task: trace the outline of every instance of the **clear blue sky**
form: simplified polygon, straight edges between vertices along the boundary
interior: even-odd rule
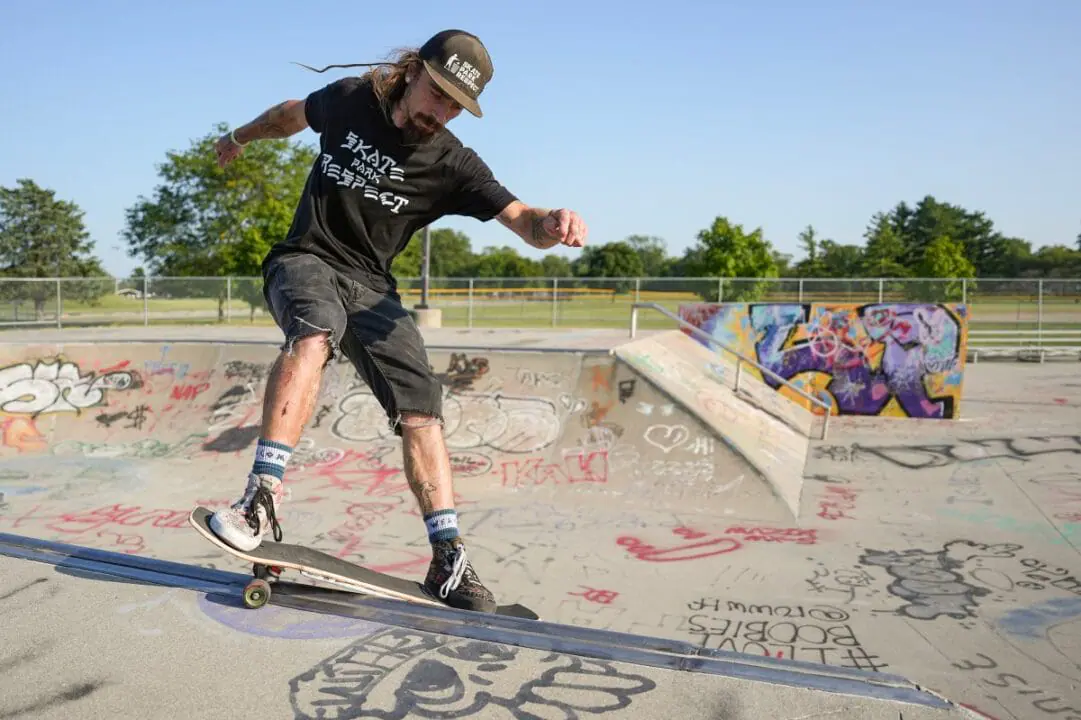
[[[899,4],[862,0],[601,2],[556,0],[545,3],[449,2],[181,2],[0,0],[0,95],[3,99],[0,186],[26,176],[79,204],[108,271],[123,274],[136,265],[120,242],[126,208],[153,191],[165,151],[185,148],[219,121],[240,125],[280,99],[296,98],[355,69],[314,74],[289,62],[313,65],[382,60],[394,46],[420,43],[439,28],[462,27],[480,35],[493,56],[497,74],[483,97],[485,119],[462,114],[451,126],[463,141],[477,149],[507,186],[527,203],[576,209],[590,224],[590,242],[601,243],[637,233],[661,236],[678,255],[717,214],[764,232],[774,246],[799,256],[795,237],[808,223],[833,240],[858,243],[872,213],[927,195],[987,212],[1001,231],[1041,244],[1072,244],[1081,226],[1081,0],[919,0]],[[498,224],[453,217],[438,224],[467,231],[477,248],[506,243],[538,256]]]

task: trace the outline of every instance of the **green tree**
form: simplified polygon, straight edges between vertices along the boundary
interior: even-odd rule
[[[470,238],[465,233],[447,228],[430,229],[431,252],[430,267],[430,277],[439,278],[460,277],[468,273],[474,261]],[[398,277],[420,277],[422,273],[423,251],[423,230],[413,236],[402,252],[397,256],[392,264],[392,272]]]
[[[670,268],[672,259],[668,257],[664,239],[654,236],[639,235],[635,234],[627,237],[623,242],[637,253],[642,265],[641,276],[646,277],[661,277],[666,275]]]
[[[552,254],[545,254],[540,261],[540,271],[543,276],[547,278],[567,278],[573,276],[572,263],[564,256]]]
[[[977,274],[983,277],[1013,278],[1022,277],[1026,269],[1031,265],[1033,256],[1031,244],[1020,238],[1006,237],[996,233],[989,246],[989,251],[983,260],[982,267],[978,268]]]
[[[191,276],[259,276],[261,263],[270,247],[286,236],[308,174],[316,157],[315,149],[285,140],[264,140],[249,145],[243,154],[223,169],[218,167],[213,144],[229,127],[220,123],[216,129],[192,143],[187,151],[167,153],[166,160],[157,167],[162,182],[155,188],[153,200],[141,197],[126,213],[127,226],[122,235],[131,257],[141,257],[152,275]],[[219,296],[219,318],[224,317],[225,283],[168,282],[154,281],[155,292],[196,296]],[[259,283],[240,283],[236,295],[246,300],[253,310],[263,302]]]
[[[601,278],[638,278],[645,274],[641,256],[631,245],[624,241],[617,241],[599,245],[585,247],[573,267],[576,275],[580,277]],[[611,288],[618,293],[626,293],[634,285],[626,279],[612,283]],[[589,287],[599,287],[594,284]]]
[[[818,262],[821,269],[821,276],[828,278],[854,278],[860,276],[863,265],[863,248],[857,245],[843,244],[828,239],[821,241]]]
[[[872,222],[863,235],[866,240],[862,260],[861,275],[882,278],[905,277],[911,274],[903,262],[905,247],[902,239],[890,217],[880,212],[872,216]]]
[[[514,248],[507,246],[487,247],[474,258],[470,274],[475,277],[482,278],[516,278],[537,277],[541,275],[539,263],[518,253]],[[512,287],[519,284],[513,282]],[[491,286],[491,282],[485,284]]]
[[[725,284],[725,301],[751,300],[760,298],[771,284],[770,279],[777,278],[777,267],[771,243],[764,239],[761,227],[747,233],[741,224],[735,224],[725,217],[717,216],[709,228],[701,230],[697,235],[697,243],[689,248],[683,256],[682,269],[688,276],[739,279],[735,282]],[[707,301],[718,301],[718,288],[711,287],[698,293]]]
[[[594,277],[610,277],[625,278],[642,276],[644,271],[643,263],[639,254],[627,242],[617,241],[600,245],[588,246],[583,249],[575,268],[579,276]]]
[[[777,269],[778,277],[788,277],[796,273],[793,263],[793,255],[777,250],[773,250],[772,253],[774,263]]]
[[[1075,250],[1064,245],[1053,245],[1040,248],[1028,261],[1028,265],[1035,276],[1046,278],[1076,278],[1081,277],[1081,251]]]
[[[963,295],[963,279],[973,278],[975,274],[975,266],[966,256],[964,246],[947,235],[943,235],[931,241],[926,247],[922,261],[918,268],[919,277],[929,279],[912,285],[919,294],[919,299],[926,301],[959,301]]]
[[[805,254],[804,259],[798,262],[795,267],[797,275],[801,277],[825,277],[825,268],[822,262],[820,248],[821,242],[814,228],[809,224],[798,236],[798,241]]]
[[[92,242],[83,222],[84,213],[75,203],[57,198],[54,190],[43,188],[31,179],[19,179],[14,187],[0,187],[0,277],[9,278],[89,278],[85,280],[66,280],[60,285],[63,298],[94,303],[114,289],[114,284],[102,267],[99,259],[92,254]],[[36,320],[43,320],[46,303],[57,299],[56,283],[40,282],[0,282],[0,298],[15,303],[32,300]]]

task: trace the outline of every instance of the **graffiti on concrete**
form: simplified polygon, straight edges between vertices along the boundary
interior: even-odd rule
[[[989,588],[974,585],[966,579],[964,573],[967,561],[977,558],[1011,558],[1022,546],[1005,544],[988,546],[965,540],[956,540],[944,545],[941,550],[929,551],[918,549],[895,551],[865,550],[859,560],[862,565],[882,567],[893,579],[887,589],[890,593],[907,602],[896,612],[905,617],[922,620],[932,620],[941,615],[961,620],[974,617],[978,600],[990,594]]]
[[[35,415],[68,412],[76,412],[102,404],[107,390],[123,391],[140,386],[138,375],[133,372],[114,368],[105,372],[83,371],[76,363],[58,360],[50,361],[42,359],[33,364],[23,362],[0,369],[0,411],[15,414],[30,414]]]
[[[680,306],[680,316],[723,344],[754,358],[770,371],[832,404],[834,413],[844,415],[878,415],[944,419],[958,417],[967,330],[967,308],[963,305],[925,304],[843,304],[795,303],[787,304],[697,304]],[[775,389],[783,387],[779,381],[756,370],[754,375]],[[793,401],[806,402],[793,393]]]
[[[544,397],[461,391],[451,392],[444,388],[444,431],[448,448],[452,451],[477,450],[487,448],[508,453],[533,453],[549,447],[560,437],[562,431],[561,412],[554,401]],[[340,401],[338,409],[342,413],[332,426],[332,431],[339,439],[356,442],[369,442],[391,438],[393,434],[385,412],[369,389],[365,387],[353,391]]]
[[[538,654],[540,668],[526,677],[513,669],[529,651],[511,645],[438,636],[403,628],[391,628],[360,639],[290,681],[290,700],[296,718],[403,718],[409,716],[434,717],[501,717],[564,718],[568,720],[628,709],[635,697],[651,692],[657,683],[645,676],[628,672],[611,662],[554,653]]]

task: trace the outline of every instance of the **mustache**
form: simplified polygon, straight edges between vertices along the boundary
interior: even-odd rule
[[[418,113],[415,117],[416,120],[429,127],[438,129],[442,127],[442,125],[434,116],[424,113]]]

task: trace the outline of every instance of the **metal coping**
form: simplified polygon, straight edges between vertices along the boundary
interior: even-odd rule
[[[899,676],[798,661],[755,656],[731,651],[708,650],[682,641],[464,611],[451,608],[439,608],[279,580],[271,597],[271,603],[299,610],[360,619],[440,634],[666,669],[709,674],[800,688],[945,709],[957,706]],[[0,555],[111,576],[210,593],[239,592],[250,576],[164,560],[135,556],[0,532]]]

